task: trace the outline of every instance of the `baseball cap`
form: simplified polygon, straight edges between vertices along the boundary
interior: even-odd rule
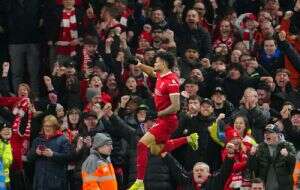
[[[226,94],[225,93],[222,87],[217,87],[213,90],[213,94],[217,93],[217,92],[222,94]]]
[[[267,131],[273,133],[280,133],[280,131],[276,124],[268,124],[265,128],[265,133]]]
[[[149,107],[147,105],[143,104],[139,105],[139,107],[137,109],[137,111],[139,111],[143,110],[148,111],[149,109]]]
[[[212,106],[213,106],[213,102],[209,99],[208,98],[204,98],[201,102],[201,104],[206,103]]]
[[[0,122],[0,130],[1,130],[5,128],[11,128],[10,124],[5,122]]]

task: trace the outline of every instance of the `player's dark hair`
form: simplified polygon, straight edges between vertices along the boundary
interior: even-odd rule
[[[170,53],[166,52],[159,52],[156,54],[156,58],[159,58],[166,62],[169,69],[172,69],[173,68],[175,64],[175,60],[174,56]]]

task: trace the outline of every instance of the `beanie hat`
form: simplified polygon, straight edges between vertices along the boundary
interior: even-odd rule
[[[4,128],[11,128],[10,124],[9,123],[1,122],[0,123],[0,131]]]
[[[88,102],[92,102],[91,101],[95,96],[100,95],[101,91],[99,89],[95,88],[88,88],[86,93],[86,97],[88,101]]]
[[[56,106],[56,111],[60,110],[64,108],[61,104],[57,103]]]
[[[101,147],[105,145],[111,145],[112,143],[112,139],[107,135],[103,133],[96,133],[96,134],[93,138],[93,148],[96,148]]]

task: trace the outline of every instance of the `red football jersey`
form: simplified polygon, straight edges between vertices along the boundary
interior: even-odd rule
[[[171,101],[169,95],[179,93],[179,80],[176,74],[171,72],[169,72],[162,76],[158,73],[155,75],[157,75],[156,88],[155,86],[154,99],[157,113],[158,112],[162,110],[163,110],[171,105]]]

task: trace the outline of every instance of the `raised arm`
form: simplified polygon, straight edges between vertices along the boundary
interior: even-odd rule
[[[300,56],[298,52],[287,42],[286,37],[286,33],[283,31],[282,30],[279,34],[279,41],[278,46],[281,51],[283,51],[284,54],[286,54],[290,61],[297,70],[300,71]]]
[[[140,62],[137,63],[139,64],[135,65],[138,67],[144,72],[148,75],[152,77],[155,77],[156,79],[156,72],[155,72],[153,67],[143,64]]]
[[[173,178],[176,182],[177,184],[182,185],[186,184],[187,183],[192,180],[190,175],[189,174],[183,167],[171,154],[164,152],[166,153],[162,153],[161,156],[164,162],[168,167],[170,171],[170,173]]]

